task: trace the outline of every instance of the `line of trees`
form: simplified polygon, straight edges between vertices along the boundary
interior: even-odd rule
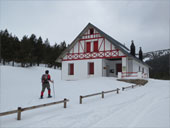
[[[166,54],[166,55],[159,56],[159,54],[152,59],[146,61],[147,64],[151,66],[150,73],[150,77],[152,78],[161,79],[170,80],[170,60],[169,62],[170,58],[170,54]]]
[[[35,65],[39,66],[39,64],[45,64],[49,67],[53,67],[53,65],[56,69],[56,65],[58,67],[62,66],[60,64],[55,62],[55,61],[62,51],[66,49],[66,42],[64,41],[59,44],[59,46],[56,42],[55,45],[51,46],[50,47],[50,43],[47,38],[45,41],[40,37],[37,38],[35,34],[33,34],[29,37],[25,35],[23,37],[20,41],[18,38],[19,37],[14,36],[10,33],[9,33],[7,29],[3,31],[2,29],[0,32],[0,39],[1,43],[0,44],[1,49],[0,62],[4,65],[7,63],[12,62],[13,67],[15,63],[20,63],[22,67],[26,67]]]

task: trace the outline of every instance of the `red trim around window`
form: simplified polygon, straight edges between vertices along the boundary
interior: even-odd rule
[[[94,64],[95,63],[91,62],[89,64],[89,75],[93,75],[94,73]]]
[[[74,75],[74,64],[69,64],[69,75]]]

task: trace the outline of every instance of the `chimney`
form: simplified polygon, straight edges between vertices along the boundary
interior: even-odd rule
[[[130,48],[130,54],[134,56],[135,56],[135,47],[133,39],[131,42],[132,42]]]
[[[142,48],[140,47],[139,54],[139,58],[142,62],[143,60],[143,55]]]

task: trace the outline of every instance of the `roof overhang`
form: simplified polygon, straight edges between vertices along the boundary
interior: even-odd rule
[[[129,50],[128,48],[116,40],[112,38],[112,37],[108,35],[98,28],[90,23],[88,23],[88,24],[80,33],[72,42],[70,46],[69,44],[69,47],[64,50],[61,54],[56,60],[56,62],[57,62],[61,63],[63,58],[73,47],[76,43],[80,40],[84,33],[85,32],[90,28],[93,28],[97,30],[101,35],[102,36],[104,37],[118,49],[122,51],[120,52],[122,52],[127,56],[134,59],[135,60],[144,65],[150,68],[152,68],[144,62],[142,61],[138,58],[132,55],[128,52]]]

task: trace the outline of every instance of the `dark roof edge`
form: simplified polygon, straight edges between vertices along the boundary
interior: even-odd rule
[[[98,28],[92,24],[90,23],[87,24],[87,25],[79,34],[72,42],[67,49],[65,49],[57,59],[56,62],[61,62],[61,59],[65,54],[67,52],[71,49],[79,38],[84,32],[87,28],[92,27],[93,27],[102,35],[109,41],[119,49],[125,54],[129,57],[132,57],[133,58],[140,63],[141,63],[150,68],[151,68],[149,65],[142,61],[138,58],[132,55],[126,51],[127,49],[129,52],[129,49],[125,46],[116,40],[112,38],[112,37],[108,35]],[[124,47],[126,50],[123,49]]]
[[[112,40],[120,45],[124,48],[129,51],[129,50],[126,46],[122,44],[118,41],[113,38],[101,30],[92,24],[90,22],[89,24],[95,28],[96,30],[97,28],[97,32],[98,30],[100,34],[101,33],[105,36],[107,36],[112,39]]]
[[[96,27],[97,27],[91,24],[96,30],[99,31],[100,34],[104,35],[105,38],[108,39],[111,43],[117,47],[125,54],[128,55],[130,57],[134,58],[135,60],[138,61],[139,63],[142,63],[144,65],[148,67],[151,68],[149,65],[142,61],[140,59],[135,56],[132,55],[129,53],[126,50],[128,50],[129,51],[129,49],[128,48],[120,43],[121,43],[114,39],[113,38],[105,33],[103,31]],[[123,48],[119,46],[119,45],[123,46]],[[126,50],[122,49],[125,48]],[[118,46],[117,44],[119,44]],[[118,43],[116,44],[116,43]]]
[[[60,62],[62,57],[66,54],[65,53],[69,51],[74,45],[75,42],[76,44],[76,40],[78,40],[82,33],[87,29],[90,24],[89,22],[87,26],[86,24],[86,26],[78,35],[71,43],[68,48],[66,48],[56,60],[56,62]]]

